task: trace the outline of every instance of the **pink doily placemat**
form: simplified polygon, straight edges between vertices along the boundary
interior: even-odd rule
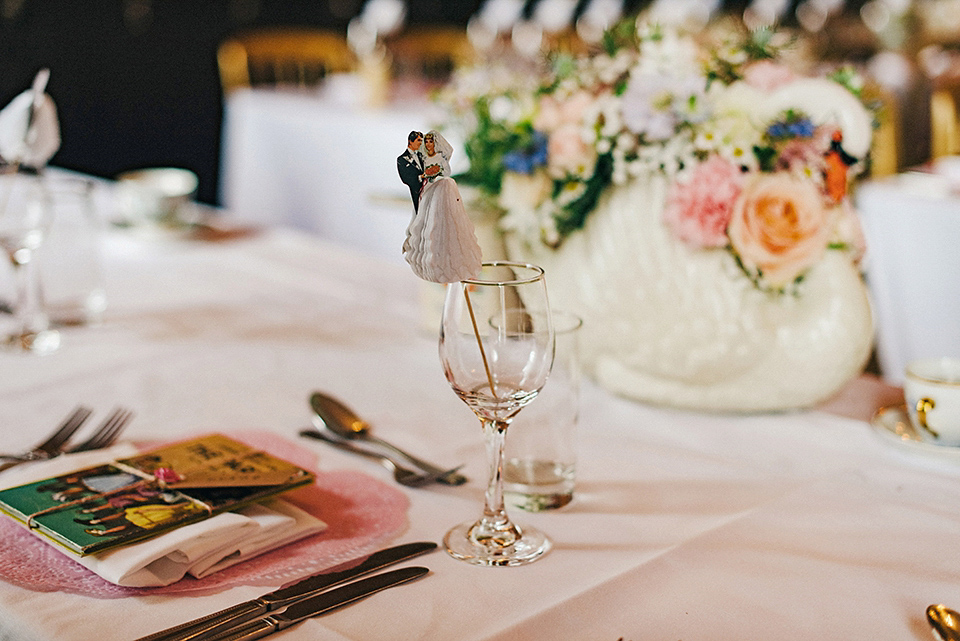
[[[156,595],[218,590],[237,585],[276,585],[331,568],[371,552],[406,529],[409,500],[400,490],[363,473],[349,470],[317,472],[316,484],[284,494],[283,498],[322,520],[329,526],[325,531],[198,580],[189,576],[171,585],[158,588],[127,588],[111,584],[74,561],[9,518],[0,518],[0,579],[31,590],[45,592],[61,591],[99,598],[115,598],[139,595]],[[269,432],[238,432],[229,436],[307,469],[316,470],[316,454]]]

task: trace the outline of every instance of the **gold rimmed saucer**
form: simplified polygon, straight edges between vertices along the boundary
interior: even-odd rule
[[[899,445],[905,449],[939,457],[946,460],[960,461],[960,447],[956,446],[940,444],[930,435],[917,430],[910,421],[904,404],[883,407],[875,413],[870,422],[871,426],[880,437],[889,442]]]

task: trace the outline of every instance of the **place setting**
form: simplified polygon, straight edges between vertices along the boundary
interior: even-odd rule
[[[132,414],[126,410],[115,412],[87,439],[71,447],[62,442],[89,410],[74,413],[49,441],[3,465],[19,465],[2,476],[5,543],[0,554],[0,572],[6,580],[40,589],[58,589],[110,598],[135,594],[141,588],[170,593],[209,590],[248,580],[263,581],[265,577],[304,573],[341,563],[395,533],[403,523],[407,503],[402,494],[361,473],[314,472],[313,453],[290,443],[278,443],[265,433],[213,434],[168,445],[138,447],[129,442],[115,443]],[[360,511],[330,500],[336,495],[348,495],[365,503]],[[277,558],[248,562],[254,558],[287,545],[285,553]],[[319,542],[314,535],[325,531],[336,540]],[[309,538],[294,551],[293,543]]]
[[[296,506],[300,501],[269,500],[279,493],[316,482],[326,486],[314,473],[223,435],[212,435],[119,457],[131,448],[114,448],[106,462],[75,471],[77,461],[60,466],[73,471],[0,491],[0,508],[32,530],[79,555],[74,560],[112,584],[144,590],[119,590],[116,595],[95,587],[88,579],[71,584],[73,573],[44,554],[36,554],[23,572],[40,572],[51,569],[36,562],[60,565],[56,582],[45,587],[105,598],[164,592],[145,588],[175,585],[187,574],[198,580],[328,529],[328,525]],[[261,583],[274,572],[300,579],[295,583],[197,622],[188,622],[143,638],[153,640],[234,638],[238,634],[262,636],[347,605],[376,592],[421,578],[430,572],[425,566],[406,567],[351,581],[436,549],[435,542],[417,542],[398,545],[356,558],[343,558],[357,551],[342,548],[337,552],[302,546],[294,554],[328,553],[322,561],[330,568],[346,567],[305,577],[308,566],[301,557],[278,563],[256,562],[233,581]],[[126,412],[111,416],[93,436],[95,446],[108,446],[130,415]],[[7,530],[0,554],[0,573],[9,581],[10,547],[26,543]],[[55,435],[57,441],[80,421],[74,414]],[[64,451],[63,459],[78,451],[89,451],[91,440]],[[44,577],[34,578],[27,586],[43,590]],[[193,588],[203,590],[232,584],[220,582]],[[33,477],[50,473],[51,466],[33,470]]]

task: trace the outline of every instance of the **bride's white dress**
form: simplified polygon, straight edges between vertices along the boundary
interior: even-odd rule
[[[430,177],[421,194],[418,211],[408,227],[403,249],[404,257],[418,277],[432,282],[445,283],[456,282],[478,276],[481,266],[481,253],[472,222],[466,211],[456,182],[450,176],[449,158],[453,149],[437,134],[436,152],[432,157],[424,151],[424,170],[429,175],[431,166],[439,168],[439,172],[434,176]]]

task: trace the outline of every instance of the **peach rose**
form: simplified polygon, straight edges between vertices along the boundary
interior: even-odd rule
[[[826,250],[831,229],[828,211],[824,208],[822,195],[812,182],[782,174],[761,174],[747,184],[735,204],[728,231],[731,244],[747,269],[759,269],[765,282],[773,286],[783,286],[789,284],[818,261]]]

